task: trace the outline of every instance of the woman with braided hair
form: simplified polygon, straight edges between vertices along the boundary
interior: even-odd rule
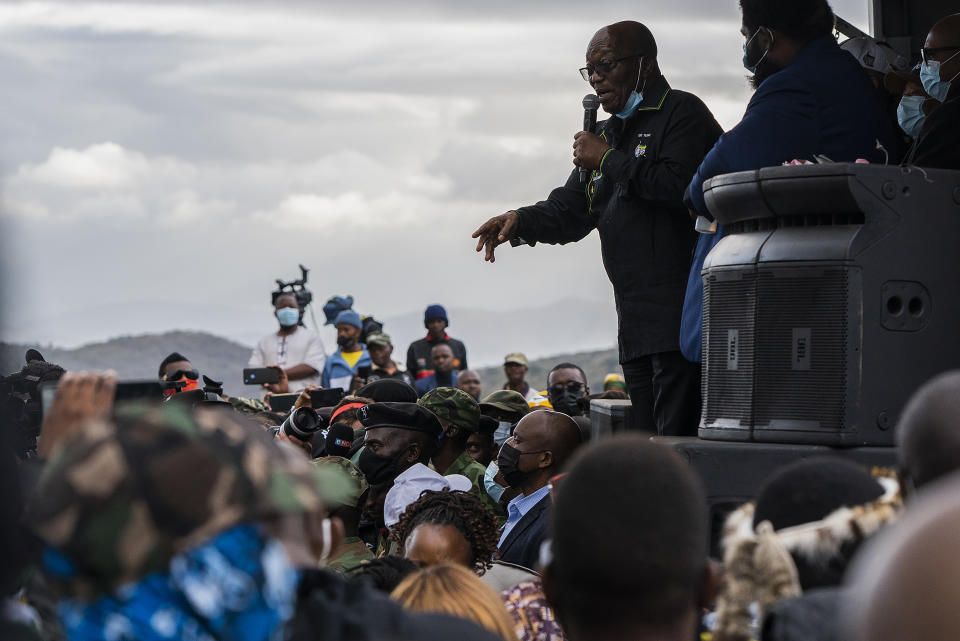
[[[445,562],[458,563],[474,570],[478,575],[482,575],[491,565],[492,557],[497,548],[499,536],[496,518],[473,493],[447,490],[436,491],[427,490],[401,514],[398,522],[391,530],[390,538],[397,543],[403,556],[423,567]]]

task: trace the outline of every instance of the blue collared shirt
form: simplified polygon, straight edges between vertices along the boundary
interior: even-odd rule
[[[549,485],[546,485],[528,496],[522,494],[511,500],[507,507],[508,515],[507,521],[503,528],[498,547],[502,546],[506,538],[519,521],[538,503],[549,493]]]

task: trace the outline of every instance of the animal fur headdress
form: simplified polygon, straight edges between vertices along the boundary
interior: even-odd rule
[[[794,556],[813,566],[824,567],[842,555],[845,547],[858,544],[895,519],[902,507],[902,499],[898,485],[892,474],[885,470],[874,469],[873,473],[884,488],[884,493],[876,500],[862,505],[838,508],[821,520],[802,524],[775,531],[768,520],[753,526],[755,503],[746,503],[728,516],[723,530],[724,574],[717,610],[717,625],[713,637],[715,641],[747,641],[752,638],[752,623],[756,615],[761,622],[764,614],[780,600],[803,593]]]

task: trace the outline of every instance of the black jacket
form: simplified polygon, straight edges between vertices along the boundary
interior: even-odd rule
[[[948,169],[960,169],[960,108],[960,81],[955,81],[950,90],[945,101],[928,116],[908,153],[904,164],[924,167]]]
[[[614,149],[606,155],[599,171],[592,172],[586,188],[579,181],[578,169],[572,172],[565,185],[552,191],[546,201],[518,209],[520,219],[513,244],[543,242],[558,245],[578,241],[597,227],[601,242],[603,263],[613,287],[619,319],[620,363],[648,354],[678,350],[681,307],[696,235],[692,221],[682,203],[683,193],[706,153],[711,149],[723,130],[700,99],[691,94],[671,89],[662,76],[645,87],[644,98],[635,114],[625,121],[615,117],[598,124],[597,131]]]
[[[461,371],[467,368],[467,361],[466,348],[462,342],[447,335],[439,341],[432,341],[429,336],[411,343],[407,352],[406,365],[408,372],[415,381],[430,375],[433,371],[430,352],[435,345],[445,343],[450,346],[454,356],[454,369]]]
[[[499,548],[500,560],[534,570],[539,558],[540,547],[546,536],[550,515],[551,495],[548,493],[523,516],[519,522],[515,525]]]

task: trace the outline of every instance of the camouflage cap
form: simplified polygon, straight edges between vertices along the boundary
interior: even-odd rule
[[[369,345],[373,344],[386,346],[388,345],[392,345],[391,339],[389,335],[385,333],[381,332],[376,332],[368,336],[366,340],[366,344]]]
[[[337,456],[329,456],[313,460],[313,464],[321,470],[334,472],[346,481],[346,488],[340,497],[324,496],[327,503],[333,505],[341,505],[353,508],[357,507],[360,498],[368,488],[368,484],[364,475],[356,464],[345,458]]]
[[[238,523],[316,511],[322,507],[322,479],[316,468],[293,447],[279,445],[271,435],[235,412],[219,409],[190,409],[181,405],[165,404],[161,406],[130,405],[117,408],[113,419],[89,421],[69,438],[45,467],[25,516],[26,525],[77,566],[71,590],[87,595],[110,590],[152,572],[164,572],[172,555]]]
[[[530,407],[523,395],[513,390],[497,390],[489,395],[481,401],[479,405],[481,410],[485,412],[490,409],[494,409],[517,415],[517,421],[521,417],[526,415],[530,411]]]
[[[418,404],[434,413],[438,418],[449,421],[455,426],[472,433],[478,432],[479,427],[480,407],[472,396],[462,390],[446,387],[440,387],[429,391],[419,400]]]

